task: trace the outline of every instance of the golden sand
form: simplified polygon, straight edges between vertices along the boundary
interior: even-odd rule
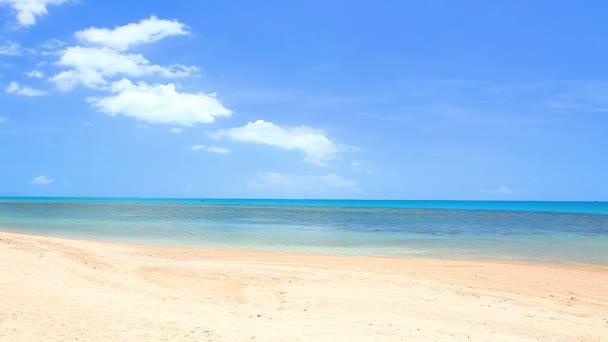
[[[472,340],[501,341],[505,340],[592,341],[608,340],[608,269],[599,267],[572,267],[492,262],[376,257],[334,256],[145,246],[0,233],[0,341],[149,340],[248,340],[276,341],[351,340]]]

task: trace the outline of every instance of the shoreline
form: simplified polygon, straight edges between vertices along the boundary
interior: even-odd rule
[[[162,243],[157,244],[144,242],[141,243],[107,239],[100,239],[59,235],[49,235],[38,233],[25,232],[17,228],[0,227],[0,235],[4,233],[34,237],[93,242],[138,247],[185,249],[203,251],[230,252],[265,253],[307,256],[330,257],[378,258],[413,260],[428,260],[458,262],[473,262],[501,264],[514,265],[533,265],[553,267],[603,269],[608,271],[608,264],[598,264],[568,261],[562,261],[518,260],[502,259],[489,257],[469,258],[456,256],[452,257],[423,256],[403,255],[376,255],[320,252],[286,251],[282,250],[247,248],[220,248]]]
[[[553,265],[501,261],[434,259],[403,257],[335,255],[245,250],[232,250],[146,245],[21,234],[0,230],[0,339],[144,339],[216,340],[225,339],[351,339],[437,339],[602,340],[608,337],[608,267],[597,265]]]
[[[484,258],[477,258],[447,257],[443,258],[431,256],[427,257],[423,256],[419,257],[407,255],[368,255],[314,252],[287,251],[267,249],[243,248],[223,248],[201,247],[182,245],[176,245],[160,243],[156,244],[144,242],[140,243],[112,240],[52,235],[38,234],[19,231],[18,229],[9,229],[2,227],[0,230],[0,239],[3,234],[9,234],[15,236],[22,236],[34,238],[53,239],[89,243],[95,243],[128,247],[140,249],[151,248],[172,250],[176,251],[181,250],[196,253],[205,253],[240,254],[249,256],[257,254],[262,255],[271,255],[276,257],[283,256],[294,256],[302,258],[344,258],[367,259],[381,259],[398,260],[414,262],[419,261],[467,263],[500,264],[516,266],[541,266],[562,268],[583,269],[595,269],[608,271],[608,265],[570,262],[556,262],[524,261]]]

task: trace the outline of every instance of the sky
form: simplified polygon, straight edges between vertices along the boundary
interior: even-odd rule
[[[0,196],[184,197],[207,198],[327,198],[501,200],[608,200],[608,37],[607,4],[603,1],[214,1],[175,1],[15,0],[0,0]]]

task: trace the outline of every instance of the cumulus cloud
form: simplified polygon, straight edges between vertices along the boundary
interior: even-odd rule
[[[11,41],[7,41],[1,45],[0,46],[0,55],[13,56],[15,56],[20,54],[20,46],[18,43]]]
[[[267,121],[261,120],[249,123],[242,127],[227,129],[218,131],[215,135],[220,138],[225,137],[237,142],[249,142],[259,144],[267,145],[287,150],[297,150],[303,153],[306,161],[319,165],[323,165],[328,161],[336,158],[337,154],[343,150],[341,146],[330,139],[324,131],[305,126],[291,127],[284,128]]]
[[[322,175],[307,175],[285,174],[270,172],[266,172],[255,177],[249,182],[249,186],[256,189],[271,190],[279,190],[287,192],[296,192],[307,193],[311,191],[322,191],[342,189],[353,189],[357,187],[357,183],[351,180],[343,178],[334,174]]]
[[[199,68],[191,66],[175,65],[167,67],[152,64],[144,57],[140,54],[122,54],[108,48],[98,48],[74,46],[66,48],[61,52],[61,56],[57,64],[71,68],[71,70],[62,71],[50,78],[59,88],[66,91],[71,89],[79,83],[91,88],[98,88],[107,85],[106,77],[112,77],[121,75],[138,77],[156,75],[167,77],[181,77],[191,75],[197,72]]]
[[[6,92],[12,94],[24,96],[41,96],[46,94],[46,92],[25,86],[21,86],[18,82],[14,81],[12,81],[5,89]]]
[[[189,34],[185,25],[176,20],[163,20],[151,15],[150,18],[111,29],[92,27],[75,33],[76,38],[83,42],[87,46],[72,46],[56,51],[59,57],[56,64],[67,68],[49,78],[61,90],[68,91],[79,85],[108,93],[86,99],[93,108],[113,116],[122,115],[151,123],[190,126],[200,123],[211,123],[218,117],[231,115],[231,111],[226,108],[216,99],[215,94],[178,92],[174,83],[162,84],[150,84],[144,81],[134,83],[130,79],[143,79],[156,76],[172,78],[196,75],[200,69],[195,66],[174,65],[164,66],[153,64],[141,54],[124,52],[130,48],[140,44],[155,42],[169,36]],[[173,128],[169,131],[175,134],[182,133],[181,128]]]
[[[68,0],[0,0],[0,5],[10,6],[14,10],[16,14],[18,24],[24,27],[34,25],[36,22],[36,18],[46,15],[48,13],[47,9],[47,5],[57,5],[68,2]]]
[[[112,83],[111,88],[112,95],[104,97],[93,97],[88,99],[93,108],[113,116],[123,115],[151,123],[164,124],[173,124],[185,126],[191,126],[198,123],[213,123],[216,117],[222,117],[231,115],[231,111],[223,106],[216,98],[214,94],[196,93],[182,93],[176,90],[175,84],[156,84],[150,85],[145,82],[134,84],[128,79],[123,80]]]
[[[56,180],[55,179],[44,176],[39,176],[34,178],[28,183],[35,185],[47,185],[52,183]]]
[[[85,43],[107,47],[120,51],[124,51],[135,45],[154,42],[169,36],[190,34],[186,29],[186,25],[176,20],[167,20],[159,19],[152,15],[150,18],[141,20],[137,23],[130,23],[126,25],[116,27],[113,29],[92,27],[75,33],[75,37]]]

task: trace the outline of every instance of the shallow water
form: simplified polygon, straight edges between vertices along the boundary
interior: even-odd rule
[[[250,249],[368,255],[396,255],[426,257],[471,258],[558,263],[587,263],[608,265],[608,202],[494,202],[472,201],[383,201],[255,200],[146,199],[1,198],[0,203],[0,227],[23,232],[36,234],[153,244],[165,244],[201,247]]]

